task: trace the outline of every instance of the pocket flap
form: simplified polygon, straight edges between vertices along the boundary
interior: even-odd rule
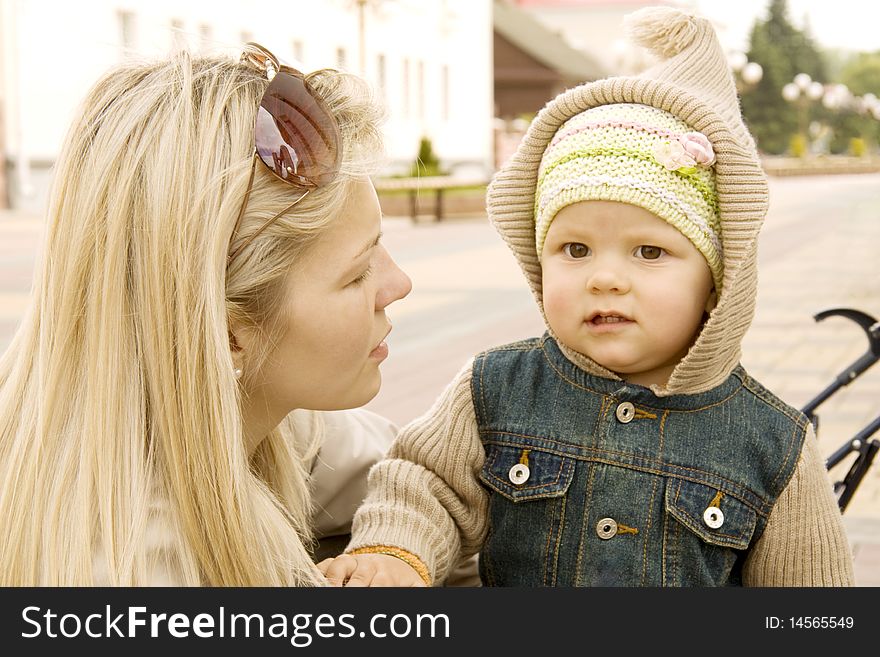
[[[666,484],[665,506],[668,513],[707,543],[738,549],[744,549],[748,547],[756,527],[757,517],[755,510],[730,495],[722,495],[718,501],[718,489],[704,484],[672,478]],[[713,501],[722,514],[717,514],[712,509]]]
[[[486,485],[512,501],[517,502],[561,496],[566,492],[573,478],[575,465],[574,459],[533,448],[526,444],[515,445],[485,444],[486,459],[480,474],[480,480]],[[528,467],[528,476],[518,484],[513,482],[522,478],[522,471],[512,477],[511,469],[522,463]]]

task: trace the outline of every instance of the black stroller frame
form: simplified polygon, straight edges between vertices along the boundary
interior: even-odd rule
[[[818,432],[819,419],[815,412],[816,408],[841,388],[850,384],[880,359],[880,322],[866,313],[848,308],[835,308],[820,312],[813,317],[817,322],[833,316],[839,316],[849,319],[861,327],[867,336],[869,344],[868,351],[852,363],[837,376],[833,382],[811,400],[801,409]],[[826,469],[830,471],[853,452],[857,455],[843,479],[834,483],[834,490],[841,512],[845,510],[859,485],[869,470],[880,447],[878,440],[871,438],[880,428],[880,414],[876,418],[845,443],[826,459]]]

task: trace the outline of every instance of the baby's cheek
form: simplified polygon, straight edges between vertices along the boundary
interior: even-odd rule
[[[555,289],[545,291],[543,298],[545,314],[552,328],[555,328],[554,324],[564,323],[564,322],[570,311],[570,303],[567,299],[567,295],[564,294]]]

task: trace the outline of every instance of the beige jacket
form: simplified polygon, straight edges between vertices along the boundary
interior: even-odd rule
[[[517,259],[543,315],[540,263],[535,249],[534,202],[540,158],[558,128],[571,116],[592,107],[612,103],[643,103],[671,112],[708,137],[716,151],[716,184],[721,217],[724,258],[724,285],[716,307],[686,357],[678,364],[666,385],[651,387],[658,396],[702,393],[726,380],[741,359],[741,342],[754,313],[757,284],[757,239],[768,205],[767,183],[754,144],[740,117],[734,83],[722,50],[709,22],[667,8],[636,13],[632,33],[661,58],[657,65],[638,77],[601,80],[572,89],[555,98],[536,116],[518,151],[494,177],[486,198],[490,219]],[[349,551],[378,546],[400,547],[422,560],[434,581],[442,581],[457,558],[479,551],[487,533],[488,494],[477,479],[484,460],[470,389],[471,366],[468,362],[427,414],[403,428],[388,457],[371,471],[368,497],[356,516]],[[765,531],[750,551],[742,576],[747,586],[841,586],[853,584],[852,559],[839,512],[815,439],[810,430],[796,470],[769,517]],[[559,343],[568,360],[592,375],[616,379],[620,378],[593,361]]]

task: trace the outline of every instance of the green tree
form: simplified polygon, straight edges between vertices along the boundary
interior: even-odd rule
[[[434,152],[432,143],[430,139],[426,137],[422,137],[420,141],[418,153],[416,160],[412,164],[410,172],[410,176],[414,177],[427,176],[446,175],[441,167],[439,159]]]
[[[827,67],[824,57],[809,34],[794,27],[789,20],[786,0],[771,0],[766,19],[757,19],[751,30],[748,59],[761,65],[764,73],[760,83],[742,97],[742,108],[745,119],[757,141],[759,149],[764,152],[778,154],[785,152],[799,128],[798,110],[782,98],[781,91],[785,84],[791,82],[796,74],[803,72],[820,82],[827,82]]]

